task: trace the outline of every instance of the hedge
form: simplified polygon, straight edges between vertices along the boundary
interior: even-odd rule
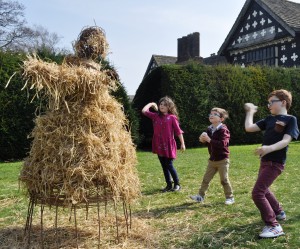
[[[26,91],[20,91],[24,84],[19,73],[16,74],[12,79],[8,87],[6,89],[5,87],[10,77],[19,70],[19,66],[24,58],[22,55],[11,53],[0,53],[0,130],[0,160],[17,159],[24,157],[30,146],[30,142],[27,138],[27,136],[30,132],[32,130],[34,113],[36,109],[36,105],[29,100]]]
[[[166,65],[155,69],[144,79],[137,91],[133,103],[134,108],[140,112],[144,105],[150,102],[156,102],[162,97],[167,95],[174,99],[178,109],[179,113],[181,127],[184,131],[186,145],[192,147],[200,145],[198,139],[200,132],[205,131],[209,123],[208,114],[213,107],[220,107],[226,109],[229,113],[229,118],[225,121],[231,132],[231,144],[249,144],[261,142],[261,133],[246,133],[244,129],[244,122],[245,116],[244,107],[244,103],[251,102],[259,106],[259,110],[255,116],[255,121],[264,117],[269,114],[267,107],[267,96],[273,90],[283,88],[292,92],[293,96],[293,104],[290,113],[299,118],[300,102],[300,70],[293,68],[248,67],[242,68],[229,65],[211,66],[191,63],[185,66],[177,65]],[[140,115],[141,120],[140,125],[140,136],[144,138],[141,144],[141,148],[149,148],[152,136],[152,125],[150,120]]]

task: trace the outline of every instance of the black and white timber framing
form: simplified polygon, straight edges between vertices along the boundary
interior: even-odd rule
[[[228,62],[237,65],[244,66],[257,64],[262,65],[290,67],[300,67],[300,4],[285,0],[247,0],[228,35],[218,52],[218,55],[225,56]]]

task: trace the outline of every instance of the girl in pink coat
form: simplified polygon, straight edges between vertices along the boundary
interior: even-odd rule
[[[143,114],[151,119],[153,123],[153,127],[152,152],[157,154],[163,170],[165,179],[167,186],[162,190],[163,192],[174,191],[178,191],[181,189],[178,176],[176,170],[173,165],[173,161],[176,157],[177,147],[174,135],[178,136],[181,144],[180,148],[183,152],[185,149],[185,145],[183,137],[183,132],[179,126],[177,109],[173,101],[168,97],[164,97],[159,100],[159,105],[153,102],[146,105],[142,110]],[[153,112],[149,111],[150,107],[159,112]],[[171,176],[174,183],[174,187],[172,187],[172,183]]]

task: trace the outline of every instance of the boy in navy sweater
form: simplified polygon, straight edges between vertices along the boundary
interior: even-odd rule
[[[234,203],[233,191],[230,183],[228,174],[229,168],[229,147],[230,133],[226,125],[223,123],[228,116],[228,112],[224,109],[215,107],[211,111],[209,115],[209,120],[212,124],[208,127],[207,131],[202,133],[199,138],[200,142],[207,144],[210,157],[208,161],[208,165],[204,176],[202,182],[198,195],[190,196],[191,199],[197,202],[204,202],[205,195],[211,181],[216,173],[218,172],[220,176],[221,183],[223,187],[226,200],[225,201],[225,205],[230,205]]]
[[[269,189],[272,184],[285,168],[286,154],[288,149],[288,145],[293,139],[297,139],[299,133],[296,116],[288,115],[288,110],[290,109],[292,102],[292,97],[291,93],[281,88],[270,93],[268,97],[268,108],[271,114],[265,118],[253,124],[253,116],[257,111],[257,107],[251,103],[245,104],[246,115],[245,124],[245,130],[248,132],[253,132],[264,131],[262,146],[256,149],[255,153],[260,157],[260,167],[257,180],[252,191],[252,198],[255,204],[261,213],[261,217],[265,224],[265,226],[259,236],[262,238],[274,238],[284,234],[283,230],[278,221],[286,219],[286,214],[273,193]]]

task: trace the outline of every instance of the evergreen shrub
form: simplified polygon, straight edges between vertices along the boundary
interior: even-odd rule
[[[295,68],[248,67],[242,68],[229,65],[210,66],[193,63],[186,65],[164,65],[153,70],[143,81],[137,91],[133,104],[135,109],[140,112],[144,105],[150,102],[156,102],[162,97],[166,95],[170,96],[175,102],[178,108],[181,128],[184,130],[184,138],[188,147],[199,146],[198,136],[205,130],[210,123],[208,119],[208,114],[213,107],[220,107],[226,109],[229,113],[229,118],[225,122],[229,128],[231,133],[231,144],[252,144],[261,142],[261,133],[246,133],[244,127],[245,114],[244,107],[244,103],[251,102],[259,106],[258,112],[255,114],[254,121],[259,120],[269,114],[267,106],[267,98],[269,93],[273,90],[282,88],[291,91],[293,95],[293,102],[290,114],[295,115],[299,120],[300,100],[300,70]],[[141,146],[145,148],[152,146],[150,142],[153,134],[151,120],[140,115],[141,119],[140,126],[140,136],[144,138]]]

